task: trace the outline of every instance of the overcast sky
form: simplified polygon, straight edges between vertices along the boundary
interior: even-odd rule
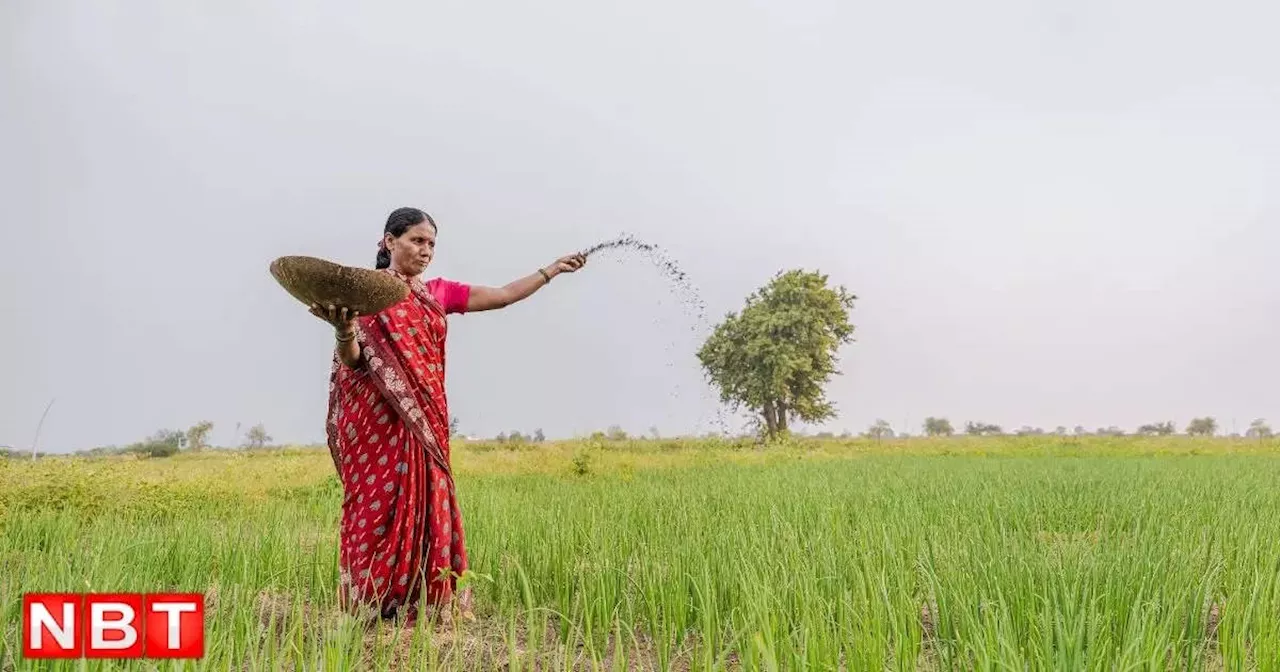
[[[309,254],[371,267],[386,214],[403,204],[424,208],[440,222],[438,257],[427,274],[497,286],[624,230],[664,247],[685,269],[715,319],[783,268],[819,269],[857,294],[856,336],[828,390],[841,416],[821,429],[861,431],[878,417],[916,431],[925,415],[1019,425],[1099,427],[1215,414],[1227,432],[1261,415],[1280,422],[1280,40],[1280,6],[1263,1],[1088,0],[1068,2],[906,0],[902,2],[658,0],[640,3],[344,2],[88,3],[12,0],[0,3],[0,342],[0,443],[28,449],[43,407],[56,397],[39,444],[57,452],[131,442],[162,428],[213,420],[217,444],[260,421],[278,441],[322,441],[331,333],[273,282],[266,268],[276,255]],[[450,406],[465,433],[485,435],[516,429],[571,437],[616,423],[633,432],[687,433],[713,430],[714,393],[704,383],[693,353],[710,325],[693,322],[652,264],[616,255],[601,257],[511,309],[451,319],[448,360]]]

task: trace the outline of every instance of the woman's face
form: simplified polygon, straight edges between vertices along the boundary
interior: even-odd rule
[[[393,268],[409,276],[416,276],[422,274],[433,259],[436,241],[436,229],[429,223],[425,221],[408,229],[400,237],[394,237],[389,233],[385,235],[386,245],[391,254]]]

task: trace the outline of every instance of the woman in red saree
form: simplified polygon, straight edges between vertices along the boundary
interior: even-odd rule
[[[503,287],[473,286],[439,278],[424,282],[419,278],[434,256],[437,226],[427,214],[415,208],[400,208],[389,216],[379,248],[377,268],[406,282],[411,291],[405,300],[375,315],[360,316],[341,306],[312,306],[312,313],[334,325],[336,342],[326,425],[329,449],[344,487],[340,533],[340,600],[348,611],[371,607],[384,618],[416,615],[420,607],[436,610],[456,599],[463,614],[470,615],[470,591],[455,595],[458,577],[468,568],[464,532],[451,468],[449,416],[445,386],[446,315],[497,309],[527,298],[558,274],[576,271],[586,262],[582,254],[567,256]]]

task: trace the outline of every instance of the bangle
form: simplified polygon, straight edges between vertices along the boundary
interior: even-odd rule
[[[539,267],[538,271],[543,277],[546,283],[550,283],[551,279],[550,275],[543,269]]]
[[[341,332],[335,332],[335,337],[338,342],[345,343],[354,340],[356,335],[354,330],[344,336]]]

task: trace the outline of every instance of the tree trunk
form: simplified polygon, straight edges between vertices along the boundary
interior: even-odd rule
[[[762,414],[765,422],[766,430],[765,434],[767,438],[773,438],[778,433],[778,425],[776,411],[774,402],[770,401],[766,401],[762,410]]]

